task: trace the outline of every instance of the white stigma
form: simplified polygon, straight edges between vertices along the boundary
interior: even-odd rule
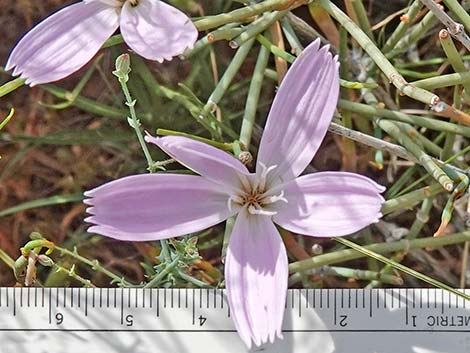
[[[241,207],[246,208],[249,213],[253,215],[258,215],[273,216],[278,212],[272,210],[266,209],[266,206],[271,205],[277,202],[283,202],[288,203],[288,200],[284,196],[284,190],[280,191],[279,195],[271,195],[267,189],[267,175],[278,166],[275,165],[268,167],[261,163],[259,164],[262,169],[260,173],[256,175],[256,179],[250,182],[249,178],[245,176],[241,176],[241,182],[243,189],[234,195],[231,195],[228,200],[228,208],[232,213],[233,209],[233,204],[236,204]]]

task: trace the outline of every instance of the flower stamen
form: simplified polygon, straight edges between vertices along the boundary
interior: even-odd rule
[[[280,201],[287,203],[288,203],[288,201],[284,196],[284,192],[285,191],[281,190],[280,194],[267,197],[266,196],[263,200],[263,204],[272,204],[277,202]]]

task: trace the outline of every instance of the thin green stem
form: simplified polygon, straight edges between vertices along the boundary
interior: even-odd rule
[[[98,260],[91,260],[84,257],[78,254],[76,248],[72,251],[62,247],[55,245],[54,247],[54,251],[58,251],[62,256],[69,256],[75,259],[80,262],[85,264],[91,267],[92,269],[102,273],[113,280],[111,283],[117,283],[121,286],[126,287],[135,287],[135,285],[127,281],[122,277],[120,277],[109,270],[105,268],[100,264]]]
[[[361,253],[366,256],[371,257],[375,259],[393,267],[394,268],[414,277],[432,285],[438,288],[444,289],[465,299],[470,300],[470,296],[447,285],[437,280],[432,278],[412,269],[392,260],[385,257],[371,250],[361,246],[353,242],[343,238],[335,238],[336,241],[355,250],[356,251]]]
[[[456,233],[445,237],[428,237],[409,240],[403,240],[395,242],[386,242],[373,244],[364,246],[365,249],[380,254],[392,253],[400,251],[410,251],[415,249],[430,248],[439,248],[445,246],[464,243],[466,241],[470,241],[470,231],[460,233]],[[353,260],[365,257],[366,255],[355,250],[351,249],[345,249],[331,252],[326,254],[318,255],[314,257],[289,264],[289,272],[292,273],[316,269],[326,265],[330,265]]]
[[[270,51],[263,46],[261,46],[256,64],[251,81],[247,99],[246,101],[245,110],[242,122],[240,136],[240,142],[246,150],[249,150],[256,114],[264,77],[264,72],[267,66],[270,55]]]

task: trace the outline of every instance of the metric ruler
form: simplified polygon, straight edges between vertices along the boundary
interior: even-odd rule
[[[234,328],[224,290],[210,289],[74,288],[0,288],[0,353],[7,353],[150,353],[154,352],[197,353],[242,353],[247,351]],[[283,340],[277,339],[275,343],[252,348],[251,352],[284,353],[470,353],[470,303],[452,293],[437,289],[294,289],[288,291],[283,328]]]

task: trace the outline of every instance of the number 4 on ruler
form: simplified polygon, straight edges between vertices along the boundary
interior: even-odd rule
[[[199,320],[199,325],[202,326],[203,326],[207,319],[207,318],[202,316],[201,314],[198,318]]]

